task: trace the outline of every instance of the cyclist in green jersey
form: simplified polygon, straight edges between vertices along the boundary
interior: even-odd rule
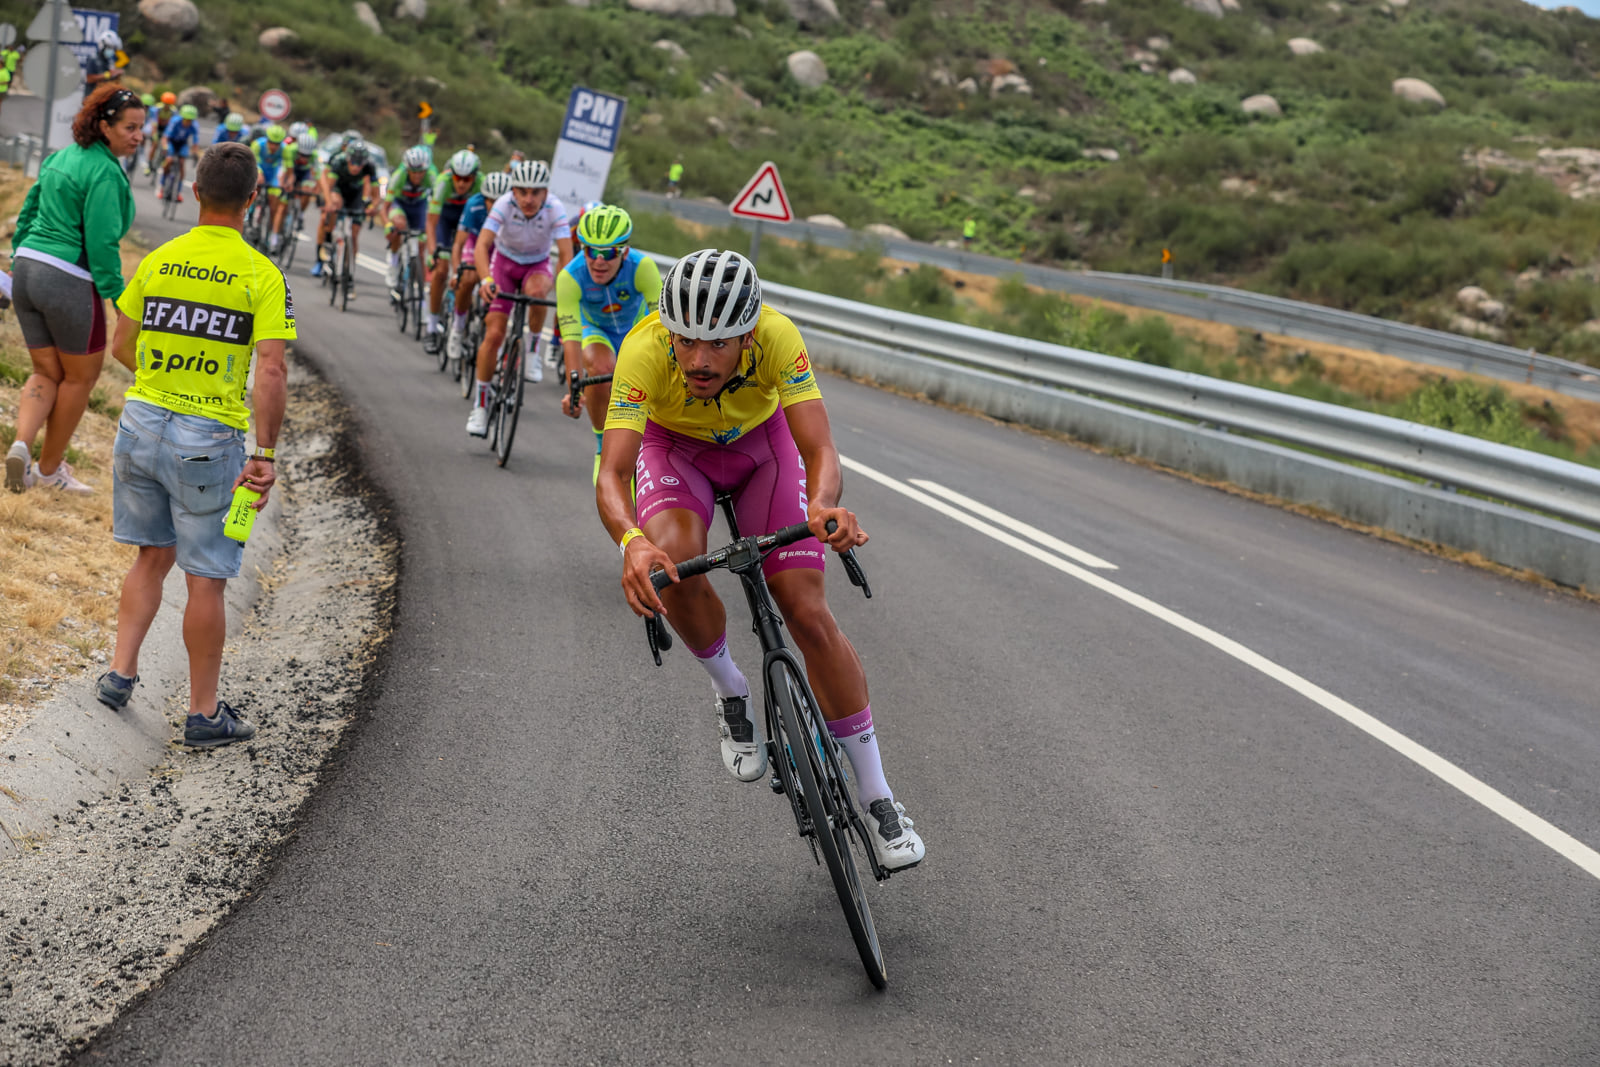
[[[386,288],[393,291],[399,283],[401,247],[407,234],[423,235],[426,229],[428,211],[433,189],[438,177],[431,165],[431,152],[423,146],[415,146],[404,152],[402,173],[391,178],[385,193],[386,211],[386,232],[389,250],[389,258],[386,276]]]

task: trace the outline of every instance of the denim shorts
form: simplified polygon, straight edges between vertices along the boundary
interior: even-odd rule
[[[119,421],[113,456],[113,533],[115,542],[145,547],[177,547],[176,563],[186,574],[227,580],[239,576],[244,545],[225,536],[223,530],[235,483],[245,464],[244,433],[212,419],[176,413],[156,405],[130,399]]]

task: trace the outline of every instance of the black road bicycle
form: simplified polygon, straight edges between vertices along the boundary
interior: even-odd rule
[[[399,331],[403,334],[410,328],[415,340],[420,340],[422,335],[422,306],[424,286],[419,235],[408,232],[403,238],[400,256],[400,271],[396,288],[390,291],[390,301],[397,318]]]
[[[324,265],[324,277],[330,287],[330,306],[337,306],[342,310],[347,310],[354,282],[353,268],[354,264],[353,229],[365,215],[364,209],[340,209],[333,232],[332,251],[329,262]]]
[[[613,379],[613,373],[587,377],[581,377],[578,373],[574,373],[568,378],[569,388],[569,401],[571,410],[576,411],[583,391],[589,387],[595,385],[610,383]]]
[[[266,187],[259,187],[256,196],[246,214],[242,234],[247,243],[258,250],[265,250],[268,244],[268,232],[270,227],[271,207]]]
[[[290,271],[298,242],[303,227],[304,215],[300,195],[290,195],[281,226],[281,244],[278,252],[281,270],[286,274]]]
[[[494,382],[494,394],[491,400],[489,435],[490,446],[495,452],[498,466],[504,467],[510,454],[524,396],[526,360],[542,359],[538,335],[531,337],[532,343],[525,346],[523,342],[526,335],[526,310],[529,305],[555,306],[555,300],[502,292],[498,295],[513,304]]]
[[[812,536],[804,522],[767,534],[740,538],[731,493],[715,495],[734,540],[730,545],[676,564],[681,579],[724,568],[740,577],[763,653],[762,678],[771,789],[789,798],[800,836],[808,840],[815,861],[826,864],[868,979],[880,990],[887,986],[887,971],[854,853],[859,851],[877,882],[889,879],[891,872],[879,864],[871,844],[870,830],[849,790],[846,758],[827,727],[799,659],[785,644],[780,631],[782,622],[763,575],[762,564],[768,553]],[[659,619],[646,618],[647,642],[658,666],[661,651],[671,646],[670,633]],[[840,555],[850,581],[870,599],[871,590],[852,549]],[[672,583],[665,571],[656,571],[651,580],[658,591]]]
[[[468,314],[465,332],[462,339],[460,360],[453,361],[453,373],[460,386],[461,397],[471,400],[476,379],[476,363],[477,353],[483,342],[486,331],[487,302],[483,301],[475,284],[472,306]]]
[[[174,164],[163,171],[161,180],[162,202],[162,217],[166,219],[175,219],[178,199],[181,194],[182,184],[182,162],[179,158]]]

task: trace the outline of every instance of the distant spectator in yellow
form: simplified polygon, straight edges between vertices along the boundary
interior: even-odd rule
[[[962,238],[964,246],[970,246],[976,238],[977,226],[975,219],[969,217],[964,220]]]
[[[680,185],[684,170],[681,157],[677,157],[669,167],[667,178],[667,197],[676,197],[681,195]]]

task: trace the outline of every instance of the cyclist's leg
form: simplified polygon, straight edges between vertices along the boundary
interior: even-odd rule
[[[714,491],[708,477],[693,463],[701,443],[663,429],[651,422],[646,429],[636,468],[636,504],[638,520],[648,539],[677,561],[703,553],[707,546],[707,531],[714,513]],[[687,645],[702,662],[719,651],[731,668],[725,649],[726,609],[704,575],[682,580],[660,591],[668,619]],[[748,694],[748,684],[730,691],[714,677],[719,697]],[[735,667],[732,672],[743,682]]]
[[[549,258],[535,264],[531,264],[522,282],[521,290],[524,295],[535,298],[548,299],[554,287],[553,264]],[[538,335],[542,330],[548,308],[542,305],[529,305],[526,310],[529,335]]]

